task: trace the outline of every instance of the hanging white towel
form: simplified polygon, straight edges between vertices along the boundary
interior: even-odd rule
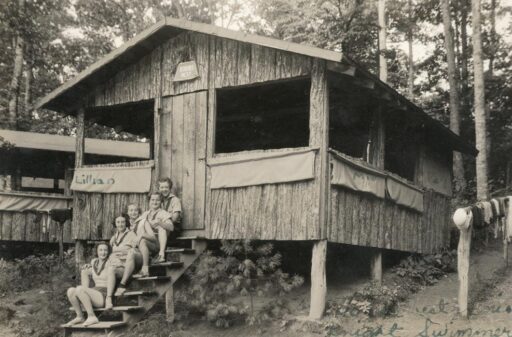
[[[484,223],[488,224],[487,225],[491,224],[492,214],[492,207],[490,203],[491,202],[485,201],[481,203],[483,209],[484,219]]]
[[[512,199],[511,195],[510,197],[509,195],[507,198],[508,204],[508,208],[507,206],[508,212],[506,212],[506,230],[507,240],[510,242],[512,238],[512,202],[509,201]]]

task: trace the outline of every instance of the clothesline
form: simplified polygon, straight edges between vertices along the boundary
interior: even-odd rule
[[[460,229],[466,229],[471,226],[476,229],[486,228],[484,227],[494,226],[494,238],[497,239],[500,231],[503,233],[503,238],[510,242],[512,239],[512,203],[509,203],[511,196],[507,197],[501,197],[493,198],[487,201],[480,201],[471,206],[459,208],[453,213],[453,220],[456,226]]]

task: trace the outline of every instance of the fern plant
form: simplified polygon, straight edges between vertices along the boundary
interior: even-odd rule
[[[205,315],[207,320],[219,327],[228,327],[237,321],[243,320],[250,325],[274,317],[280,316],[286,308],[282,295],[303,284],[303,278],[297,275],[291,276],[281,270],[282,257],[280,253],[274,251],[272,243],[263,243],[257,244],[249,240],[222,241],[219,252],[208,251],[200,258],[197,264],[188,274],[191,280],[191,284],[183,295],[182,301],[188,306],[189,310]],[[259,296],[272,296],[277,299],[257,310],[254,299]]]

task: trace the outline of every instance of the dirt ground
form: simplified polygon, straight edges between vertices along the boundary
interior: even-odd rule
[[[309,300],[309,292],[306,286],[294,293],[292,299],[293,316],[268,325],[248,327],[244,326],[230,328],[226,330],[216,329],[205,323],[197,322],[187,326],[180,331],[172,333],[172,337],[185,337],[208,336],[214,337],[267,336],[300,337],[312,336],[401,337],[466,337],[471,336],[512,337],[512,266],[505,270],[500,243],[496,244],[484,250],[474,253],[471,259],[470,282],[470,307],[472,311],[468,320],[460,317],[457,312],[458,281],[456,273],[450,274],[432,286],[426,287],[414,295],[406,302],[400,303],[398,312],[395,316],[382,319],[371,319],[362,314],[352,317],[333,318],[329,317],[319,322],[309,321],[304,318],[308,314]],[[368,280],[337,286],[332,284],[328,284],[328,299],[343,299],[367,284]],[[389,277],[385,276],[384,283],[389,282]]]
[[[289,295],[291,314],[282,319],[265,325],[247,326],[242,325],[226,329],[215,328],[203,321],[188,320],[176,322],[176,331],[169,332],[171,337],[184,337],[207,336],[211,337],[270,336],[296,337],[317,336],[396,337],[466,337],[471,336],[512,337],[512,266],[504,268],[500,244],[496,244],[471,256],[470,290],[471,295],[470,304],[472,311],[469,319],[461,318],[457,313],[457,304],[458,282],[456,273],[450,274],[433,286],[425,287],[405,302],[399,304],[399,308],[395,316],[382,319],[371,319],[362,314],[349,317],[328,317],[320,321],[310,321],[306,319],[309,306],[309,288],[304,286]],[[21,321],[29,315],[37,315],[38,310],[45,309],[38,307],[39,297],[46,296],[35,289],[25,293],[17,294],[16,298],[0,298],[0,337],[12,337],[16,336],[12,328],[16,321]],[[335,280],[329,279],[328,290],[328,300],[343,300],[355,291],[364,287],[369,281],[365,279],[337,284]],[[384,283],[390,282],[390,276],[385,274]],[[25,332],[30,336],[30,330]]]

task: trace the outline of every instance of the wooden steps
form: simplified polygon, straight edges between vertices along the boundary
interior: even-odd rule
[[[68,327],[63,326],[66,337],[121,336],[123,332],[137,324],[151,308],[155,305],[157,301],[165,297],[166,301],[166,309],[173,311],[173,285],[185,272],[190,266],[202,253],[206,248],[207,241],[202,238],[196,236],[192,237],[181,237],[176,239],[185,246],[188,245],[186,241],[190,241],[191,248],[169,248],[166,250],[167,262],[152,264],[149,269],[150,275],[146,277],[134,278],[123,295],[116,297],[115,306],[112,310],[106,310],[102,308],[95,310],[98,314],[100,319],[99,323],[86,327],[79,325]],[[112,321],[110,312],[118,312],[122,313],[122,320],[118,321]],[[179,258],[179,261],[169,261],[170,256]],[[100,321],[104,314],[108,316],[102,318],[106,321]],[[168,311],[168,318],[171,316]]]
[[[170,248],[172,249],[168,249],[164,252],[167,254],[195,254],[195,249],[189,248]]]
[[[126,291],[123,295],[119,296],[119,298],[126,297],[145,296],[150,296],[157,295],[157,292],[153,291],[144,291],[139,290],[135,291]]]
[[[108,309],[102,308],[94,308],[94,311],[97,312],[102,312],[110,310],[114,311],[125,312],[135,311],[145,309],[141,306],[114,306],[113,308],[106,310]],[[69,309],[70,311],[74,311],[73,307],[70,307]],[[86,311],[82,309],[84,308],[81,309],[84,311]]]
[[[87,330],[110,329],[116,328],[120,327],[125,326],[128,324],[126,322],[118,321],[101,321],[97,323],[86,327],[85,327],[81,324],[74,325],[70,327],[66,327],[65,324],[61,325],[62,328],[69,329]]]

